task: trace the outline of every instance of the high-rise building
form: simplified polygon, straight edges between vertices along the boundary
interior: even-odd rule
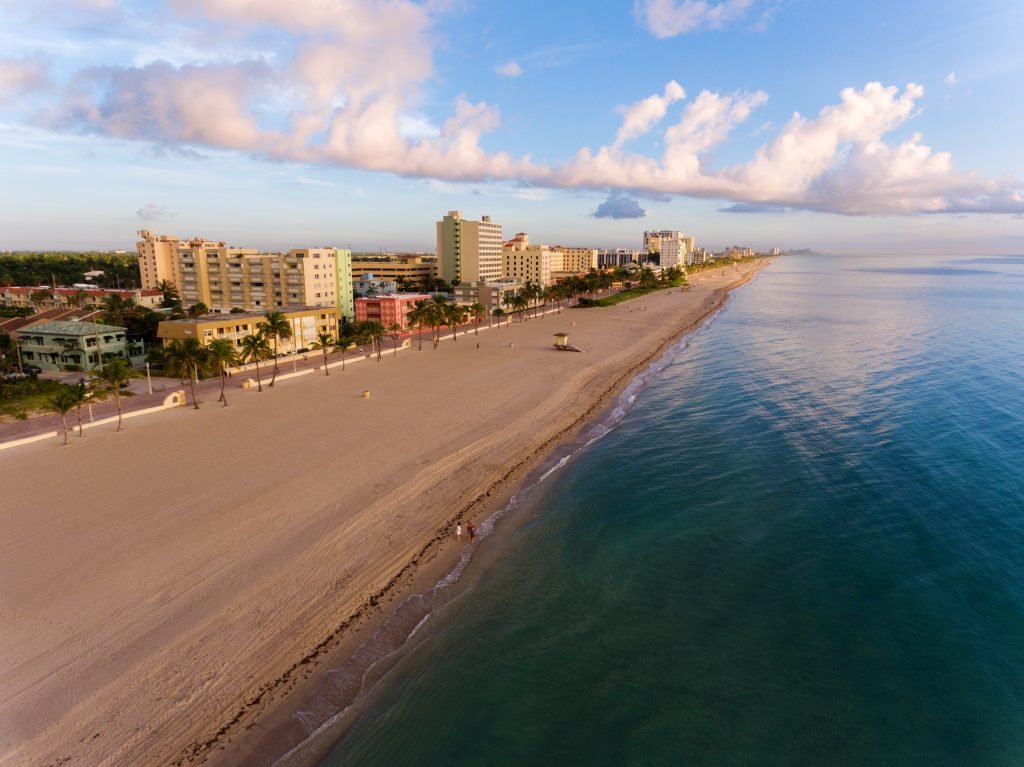
[[[553,264],[553,271],[569,273],[585,273],[599,266],[597,249],[589,248],[574,248],[559,245],[552,247],[552,251],[556,256],[556,260]]]
[[[480,221],[464,220],[461,211],[451,211],[436,225],[438,266],[441,279],[454,283],[465,282],[471,283],[484,282],[502,277],[502,227],[485,214]]]
[[[311,248],[293,249],[285,253],[263,253],[251,248],[230,247],[223,243],[198,238],[183,241],[171,236],[155,237],[145,229],[138,244],[139,261],[143,282],[153,286],[166,279],[177,287],[181,301],[186,307],[201,302],[213,313],[225,313],[235,309],[264,312],[290,307],[338,307],[341,315],[349,319],[354,316],[352,288],[351,250],[331,248]]]
[[[662,230],[660,231],[645,231],[643,235],[644,251],[649,255],[658,255],[659,264],[663,269],[675,266],[683,267],[690,262],[689,258],[694,248],[694,238],[688,237],[680,231]]]
[[[137,233],[141,239],[137,243],[137,249],[141,282],[142,289],[155,289],[160,282],[165,280],[176,285],[178,280],[177,265],[179,242],[177,237],[167,235],[155,236],[150,230],[141,230]]]

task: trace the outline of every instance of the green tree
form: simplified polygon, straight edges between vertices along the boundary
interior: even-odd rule
[[[47,403],[48,407],[60,414],[62,424],[64,439],[64,446],[68,446],[68,433],[66,417],[68,412],[75,406],[75,399],[73,394],[69,391],[69,387],[63,387],[54,394],[49,397]]]
[[[388,330],[393,342],[393,348],[394,352],[393,356],[397,357],[397,344],[400,337],[402,329],[400,323],[393,323],[386,328]]]
[[[504,310],[499,307],[497,307],[492,311],[492,315],[498,320],[498,324],[499,329],[501,325],[501,317],[505,314]]]
[[[329,331],[320,331],[315,339],[310,345],[312,349],[321,351],[323,356],[323,364],[325,372],[325,376],[329,376],[329,370],[327,362],[327,355],[329,350],[337,345],[337,341]]]
[[[112,325],[119,326],[125,326],[125,314],[131,311],[135,305],[131,299],[126,299],[116,293],[112,293],[105,296],[102,303],[103,313],[105,322]]]
[[[219,338],[210,340],[205,349],[207,366],[219,374],[221,382],[221,387],[219,400],[225,407],[228,405],[225,392],[227,373],[227,368],[238,364],[239,356],[231,341],[227,339]]]
[[[189,382],[194,409],[199,410],[199,404],[195,394],[195,382],[198,377],[200,368],[205,368],[208,360],[207,349],[195,338],[187,338],[172,342],[165,347],[164,361],[165,369],[169,374],[183,379],[187,378]]]
[[[198,302],[188,307],[187,312],[186,311],[188,317],[192,318],[201,316],[209,313],[209,308],[204,302]]]
[[[420,299],[415,301],[407,316],[407,320],[411,326],[418,330],[418,350],[422,350],[422,332],[429,322],[430,309],[428,300]]]
[[[265,335],[260,330],[256,333],[247,335],[241,339],[241,361],[246,362],[251,360],[255,362],[258,387],[258,391],[262,392],[262,388],[259,370],[259,360],[266,359],[273,353],[269,343]]]
[[[380,322],[373,320],[369,320],[359,323],[360,334],[371,343],[371,350],[376,352],[378,362],[381,362],[381,341],[383,337],[387,332],[384,326]]]
[[[468,308],[469,314],[473,317],[475,324],[475,329],[474,334],[479,335],[479,325],[486,313],[486,309],[483,304],[478,301],[471,304]]]
[[[464,314],[464,308],[455,302],[450,302],[444,305],[444,320],[452,329],[453,335],[452,337],[453,341],[457,341],[457,334],[458,326],[462,321]]]
[[[162,308],[169,308],[180,307],[181,303],[180,296],[175,284],[165,279],[159,282],[156,287],[163,295],[161,305]]]
[[[141,377],[141,373],[133,368],[125,359],[115,357],[102,366],[99,370],[89,371],[96,385],[96,393],[102,396],[108,395],[113,397],[118,415],[117,432],[123,431],[123,421],[120,400],[122,395],[121,388],[126,385],[132,379]]]
[[[82,408],[86,403],[92,394],[91,389],[85,379],[81,379],[75,384],[70,386],[68,390],[74,399],[74,405],[76,412],[79,437],[83,437],[84,433],[82,421]]]
[[[274,367],[270,388],[274,385],[278,371],[278,348],[279,340],[291,338],[292,334],[292,327],[290,322],[282,312],[276,311],[270,311],[265,314],[265,320],[257,326],[269,338],[273,340]]]

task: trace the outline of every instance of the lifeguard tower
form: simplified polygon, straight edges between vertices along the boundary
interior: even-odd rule
[[[554,346],[557,350],[562,351],[583,352],[583,350],[569,344],[568,341],[568,334],[564,332],[559,332],[554,334],[555,339]]]

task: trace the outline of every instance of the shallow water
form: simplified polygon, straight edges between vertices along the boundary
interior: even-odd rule
[[[724,311],[648,381],[622,422],[535,489],[515,512],[530,520],[494,552],[493,563],[468,575],[458,597],[436,603],[407,647],[392,662],[325,765],[483,764],[892,765],[1012,765],[1024,763],[1024,372],[1024,258],[783,257],[733,297]]]

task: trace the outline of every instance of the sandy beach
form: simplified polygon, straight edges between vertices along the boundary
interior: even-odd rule
[[[668,344],[720,305],[730,289],[750,279],[768,260],[699,275],[690,291],[665,291],[610,308],[570,310],[463,336],[383,358],[284,381],[261,393],[234,388],[227,409],[207,395],[200,411],[182,407],[126,422],[124,433],[97,427],[65,449],[54,440],[0,453],[4,482],[0,560],[0,690],[0,765],[148,765],[222,763],[263,719],[291,706],[289,694],[314,672],[324,656],[358,640],[406,590],[439,572],[456,557],[455,523],[480,518],[507,499],[524,473],[595,413]],[[557,352],[552,346],[555,331],[565,331],[584,354]]]

